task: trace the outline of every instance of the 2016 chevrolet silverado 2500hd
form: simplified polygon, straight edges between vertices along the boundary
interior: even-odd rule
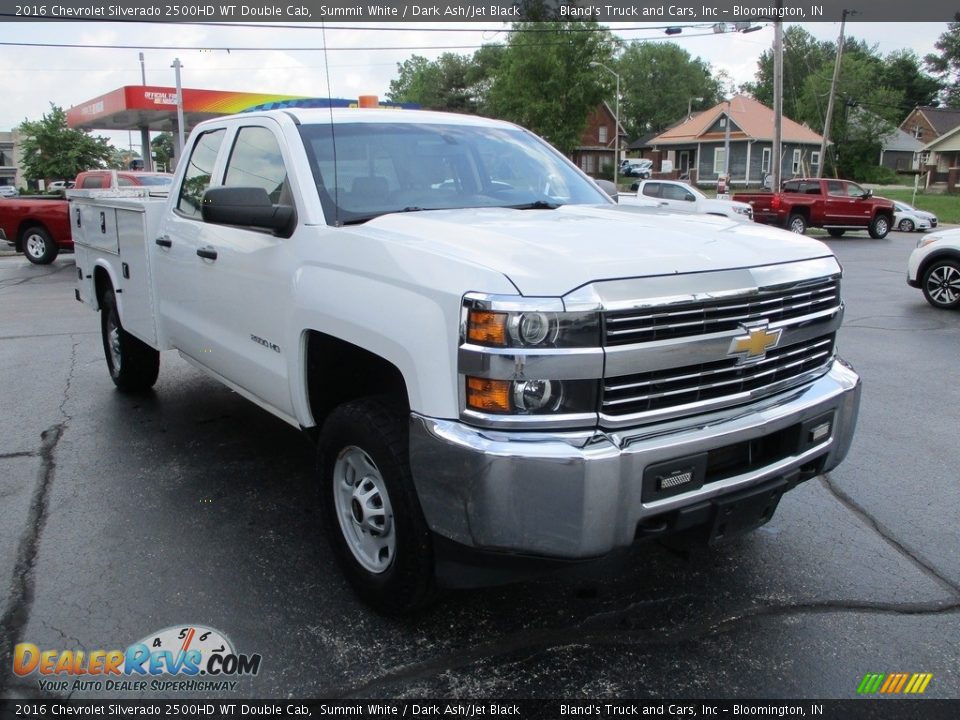
[[[783,183],[781,193],[737,193],[733,200],[750,204],[753,208],[753,216],[755,221],[784,227],[795,233],[803,234],[808,227],[826,228],[832,237],[841,237],[846,231],[867,229],[873,239],[883,239],[893,226],[894,210],[893,202],[885,198],[873,197],[871,192],[850,181],[811,178],[807,179],[792,179]]]
[[[106,362],[114,382],[123,392],[148,389],[157,378],[160,350],[175,348],[190,362],[284,420],[317,436],[323,518],[334,554],[359,594],[385,612],[403,612],[426,603],[437,586],[488,583],[524,568],[596,558],[640,539],[686,533],[714,543],[767,522],[784,491],[839,464],[851,443],[860,395],[859,377],[836,354],[836,336],[842,316],[839,263],[823,244],[762,225],[618,206],[561,154],[532,134],[511,124],[462,115],[369,109],[272,111],[208,120],[195,128],[167,198],[74,198],[85,219],[77,239],[78,298],[99,309]]]
[[[0,203],[0,240],[5,240],[13,244],[18,252],[23,252],[29,261],[36,264],[50,264],[61,251],[71,251],[73,247],[68,201],[61,195],[49,196],[22,197]],[[76,179],[75,187],[90,190],[103,190],[127,187],[167,187],[173,178],[165,173],[121,172],[106,170],[80,172]]]

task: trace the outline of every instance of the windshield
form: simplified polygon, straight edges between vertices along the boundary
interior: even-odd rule
[[[593,204],[613,202],[554,149],[525,130],[516,128],[400,122],[338,124],[334,125],[335,148],[329,125],[304,125],[300,127],[328,223],[358,223],[392,212],[481,207],[552,208],[565,204]]]

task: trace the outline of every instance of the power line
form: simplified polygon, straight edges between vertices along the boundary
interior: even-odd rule
[[[331,47],[327,48],[314,46],[294,47],[230,46],[147,45],[141,44],[128,45],[106,44],[16,42],[0,42],[0,46],[21,47],[118,50],[185,50],[239,52],[256,52],[261,51],[278,52],[321,52],[325,50],[338,52],[361,51],[452,50],[473,50],[488,47],[490,43],[483,45],[439,45],[427,46]],[[676,36],[655,36],[639,39],[645,42],[666,41],[673,41],[679,38],[688,38],[717,35],[713,32]],[[564,45],[569,41],[549,41],[536,44],[542,46]]]

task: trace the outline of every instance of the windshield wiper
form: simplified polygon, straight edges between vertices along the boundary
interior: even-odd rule
[[[562,203],[552,203],[542,200],[538,200],[528,203],[505,206],[511,209],[526,210],[553,210],[560,207]]]

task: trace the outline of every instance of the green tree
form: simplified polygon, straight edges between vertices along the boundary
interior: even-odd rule
[[[175,154],[173,134],[164,131],[151,140],[151,151],[155,157],[154,164],[155,168],[163,167],[172,172],[171,162]]]
[[[428,109],[468,113],[479,113],[486,102],[486,96],[503,50],[503,46],[487,45],[475,52],[473,56],[445,53],[433,62],[417,54],[402,63],[398,63],[398,77],[391,81],[387,96],[390,101],[416,103]]]
[[[38,121],[23,120],[18,129],[22,136],[22,164],[26,178],[30,180],[48,180],[71,179],[84,170],[103,167],[112,157],[112,149],[106,138],[91,136],[88,132],[69,128],[66,121],[66,114],[61,107],[51,104],[51,110]]]
[[[612,56],[616,43],[610,32],[591,21],[575,22],[518,22],[513,25],[514,30],[502,55],[489,90],[487,112],[520,124],[543,136],[563,152],[570,153],[576,148],[584,131],[589,113],[612,95],[602,69],[591,67],[590,62],[613,63]]]
[[[956,13],[954,22],[948,23],[947,29],[934,45],[941,54],[928,54],[924,60],[927,69],[939,79],[943,86],[941,97],[942,102],[949,107],[960,108],[960,13]]]
[[[910,49],[894,51],[885,57],[883,70],[879,78],[880,85],[899,90],[903,93],[903,105],[901,119],[912,109],[917,106],[926,106],[936,103],[938,95],[943,88],[943,84],[923,71],[920,58]]]
[[[691,100],[693,109],[704,109],[719,102],[728,79],[725,75],[714,76],[709,65],[699,58],[692,58],[687,51],[672,43],[634,42],[627,47],[616,63],[621,77],[621,117],[631,138],[652,131],[661,131],[685,117]]]

